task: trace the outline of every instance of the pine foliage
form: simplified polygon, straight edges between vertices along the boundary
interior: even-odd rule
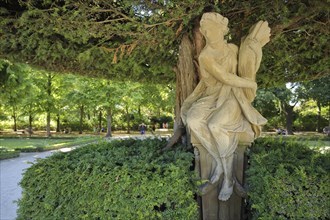
[[[50,70],[61,72],[72,72],[111,78],[124,79],[128,78],[141,81],[155,81],[164,82],[173,81],[175,77],[173,69],[177,60],[179,44],[184,33],[192,36],[193,27],[204,11],[216,11],[229,18],[231,30],[227,39],[239,45],[241,37],[247,34],[249,28],[259,20],[267,20],[272,30],[271,42],[264,48],[264,56],[257,80],[265,86],[286,82],[313,79],[328,74],[329,66],[329,20],[330,6],[328,1],[318,0],[268,1],[264,0],[238,1],[227,0],[223,1],[199,0],[180,1],[176,0],[167,1],[113,0],[96,0],[82,1],[68,0],[64,1],[58,0],[54,1],[44,0],[12,1],[0,0],[0,57],[26,62]]]

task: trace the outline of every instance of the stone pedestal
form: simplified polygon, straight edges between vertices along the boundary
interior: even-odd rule
[[[219,182],[213,186],[211,188],[205,195],[201,196],[200,201],[201,210],[200,211],[200,220],[243,220],[242,216],[243,210],[243,199],[240,194],[235,187],[234,192],[231,196],[229,200],[225,202],[217,200],[219,194],[223,176],[222,176]],[[215,167],[216,163],[212,157],[201,145],[197,144],[198,145],[194,145],[195,149],[196,163],[196,169],[199,173],[202,180],[209,179],[209,175]],[[250,142],[246,143],[240,143],[236,150],[234,154],[234,161],[233,168],[236,179],[242,186],[244,181],[245,156],[245,152],[246,148],[250,145]]]

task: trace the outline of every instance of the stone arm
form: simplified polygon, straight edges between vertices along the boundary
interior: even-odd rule
[[[256,90],[257,86],[256,82],[252,80],[247,79],[243,78],[231,73],[226,72],[223,67],[219,64],[217,63],[215,59],[206,55],[201,55],[199,58],[200,63],[201,71],[206,71],[211,75],[217,80],[224,84],[234,87],[245,88],[250,88]]]
[[[242,38],[240,47],[239,51],[238,70],[238,75],[244,78],[250,79],[251,80],[256,81],[256,74],[260,66],[262,55],[262,47],[269,41],[270,33],[270,29],[266,21],[260,21],[251,27],[248,35]],[[243,89],[243,90],[247,99],[251,102],[255,99],[256,91],[252,89],[247,89]]]

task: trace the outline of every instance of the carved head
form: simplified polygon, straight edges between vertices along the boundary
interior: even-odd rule
[[[204,13],[201,19],[200,24],[201,28],[200,29],[203,35],[205,36],[206,30],[208,30],[208,29],[221,31],[224,35],[228,33],[229,29],[228,28],[228,19],[217,13],[211,12],[207,12],[209,13]]]

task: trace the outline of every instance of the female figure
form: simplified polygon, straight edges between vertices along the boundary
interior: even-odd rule
[[[237,75],[238,65],[238,46],[225,42],[224,37],[228,32],[228,19],[216,13],[205,13],[200,22],[200,30],[206,40],[206,45],[201,53],[199,57],[199,61],[201,76],[201,80],[191,95],[185,101],[181,110],[181,114],[183,122],[188,128],[191,134],[191,140],[192,144],[201,144],[216,161],[216,167],[210,175],[209,183],[214,184],[219,180],[223,173],[224,177],[218,199],[224,201],[228,200],[233,191],[234,182],[232,174],[233,158],[233,154],[236,149],[241,135],[244,134],[252,141],[256,135],[260,134],[260,125],[265,124],[266,120],[251,106],[251,98],[247,99],[245,90],[249,92],[249,95],[256,93],[257,85],[253,79],[243,78]]]

